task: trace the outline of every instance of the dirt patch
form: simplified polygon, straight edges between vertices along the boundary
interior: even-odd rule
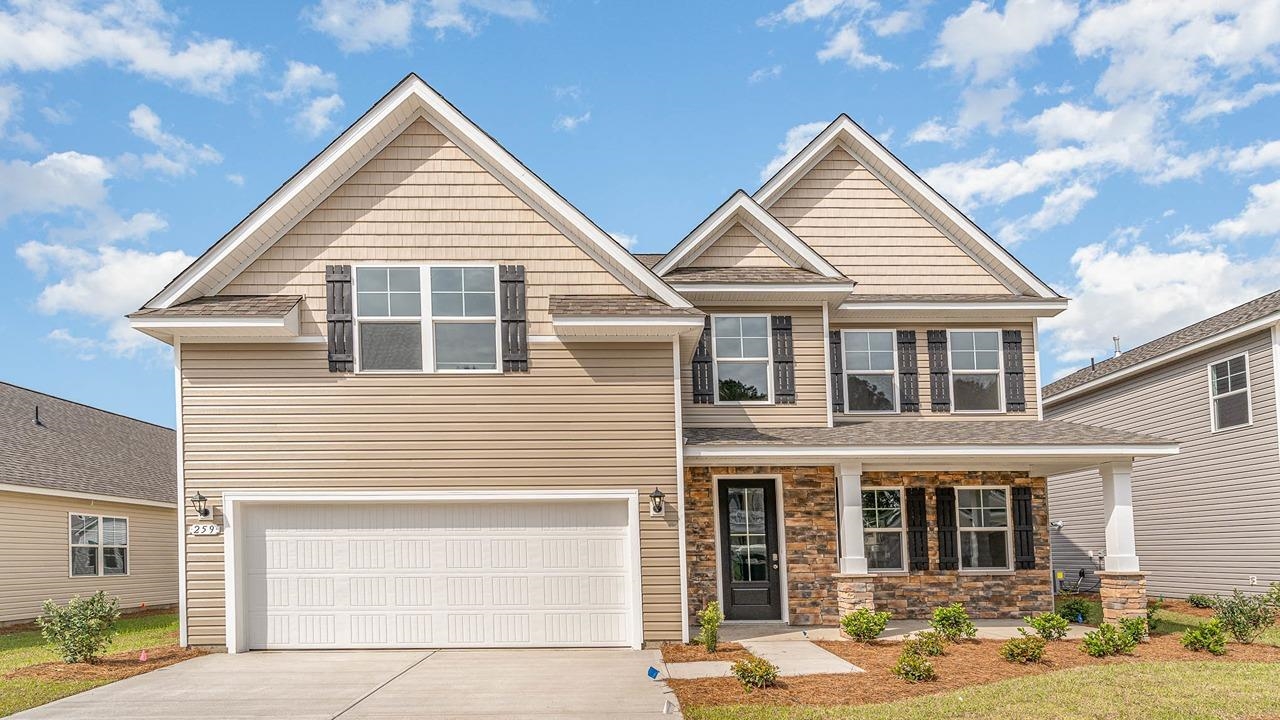
[[[664,643],[661,648],[663,660],[668,663],[710,661],[732,662],[744,659],[749,659],[754,656],[739,643],[729,642],[722,642],[717,644],[717,652],[709,653],[699,644]]]
[[[1180,614],[1204,618],[1210,618],[1214,616],[1215,612],[1212,608],[1200,608],[1190,605],[1186,600],[1176,599],[1166,599],[1160,607],[1160,609]],[[1152,601],[1151,605],[1156,604]]]
[[[865,673],[822,675],[781,678],[777,686],[746,693],[735,678],[712,678],[692,680],[667,680],[684,707],[739,704],[792,705],[854,705],[884,702],[923,695],[941,693],[993,682],[1089,665],[1150,661],[1280,662],[1280,648],[1262,645],[1228,644],[1228,655],[1219,658],[1203,652],[1193,652],[1181,647],[1178,635],[1162,635],[1138,646],[1132,656],[1095,659],[1082,652],[1079,641],[1050,642],[1043,662],[1029,665],[1009,663],[1000,658],[998,652],[1003,642],[992,640],[970,641],[949,645],[946,656],[931,658],[938,676],[936,681],[911,685],[889,672],[902,650],[899,642],[877,642],[868,644],[840,641],[815,641],[817,645],[862,668]]]
[[[202,655],[200,650],[175,646],[164,646],[146,650],[148,658],[145,662],[138,660],[142,651],[132,651],[109,654],[92,663],[73,663],[51,662],[23,667],[6,674],[4,678],[11,679],[23,678],[51,681],[103,680],[114,681],[151,671]]]

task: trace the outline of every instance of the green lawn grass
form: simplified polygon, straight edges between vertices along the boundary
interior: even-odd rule
[[[1211,619],[1197,616],[1188,615],[1167,610],[1159,610],[1156,614],[1156,626],[1153,631],[1159,633],[1181,632],[1189,628],[1198,626]],[[1256,642],[1269,645],[1280,646],[1280,625],[1276,625],[1264,632]]]
[[[29,679],[4,679],[4,675],[21,667],[58,660],[57,656],[46,647],[38,630],[0,634],[0,718],[107,683],[100,680],[68,681],[49,681]],[[137,650],[175,644],[178,623],[176,614],[159,614],[121,620],[118,624],[118,634],[108,649],[108,653]]]
[[[966,719],[1013,720],[1066,720],[1104,718],[1111,720],[1228,720],[1280,715],[1280,663],[1155,662],[1089,666],[973,687],[969,689],[875,705],[826,707],[808,706],[724,706],[684,708],[687,720],[957,720]]]

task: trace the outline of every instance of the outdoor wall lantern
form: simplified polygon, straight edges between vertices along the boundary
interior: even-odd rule
[[[650,504],[650,517],[662,517],[665,512],[665,494],[655,486],[654,490],[649,494]]]
[[[211,515],[211,511],[207,506],[207,498],[198,491],[189,499],[197,515],[202,518],[206,518]]]

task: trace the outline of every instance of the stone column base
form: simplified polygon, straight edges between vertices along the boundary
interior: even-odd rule
[[[874,610],[874,582],[875,576],[868,574],[854,574],[840,573],[833,576],[836,584],[838,613],[840,617],[861,608]]]
[[[1147,598],[1145,586],[1146,572],[1100,571],[1096,573],[1100,580],[1100,591],[1104,622],[1118,623],[1121,619],[1135,617],[1146,617],[1147,609]]]

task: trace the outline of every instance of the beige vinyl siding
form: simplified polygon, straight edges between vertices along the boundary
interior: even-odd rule
[[[122,611],[136,610],[142,602],[152,607],[176,605],[178,585],[177,510],[161,507],[12,492],[0,492],[0,566],[3,570],[3,579],[0,583],[0,622],[27,621],[40,615],[43,601],[50,598],[63,603],[76,594],[87,596],[101,590],[119,598]],[[69,513],[128,518],[128,576],[71,577],[69,562],[70,544]]]
[[[182,345],[183,468],[187,490],[203,492],[217,508],[223,492],[235,490],[372,490],[446,488],[627,488],[646,496],[656,485],[672,498],[677,497],[672,345],[665,343],[533,343],[528,374],[342,375],[328,373],[325,349],[319,345]],[[673,506],[664,519],[641,516],[642,590],[646,641],[679,639],[681,632],[677,522]],[[224,588],[222,538],[192,538],[188,542],[188,581],[191,643],[201,645],[224,644]]]
[[[1280,535],[1280,466],[1271,339],[1267,331],[1213,350],[1203,352],[1111,386],[1046,408],[1046,417],[1144,433],[1180,442],[1180,455],[1136,461],[1133,473],[1133,495],[1137,551],[1150,594],[1183,597],[1191,593],[1221,593],[1248,586],[1249,576],[1257,575],[1260,589],[1280,580],[1280,557],[1276,540]],[[1066,528],[1053,534],[1054,564],[1073,578],[1080,567],[1094,571],[1088,550],[1105,551],[1104,523],[1100,479],[1096,471],[1050,477],[1050,513],[1053,520],[1066,520]],[[1247,350],[1253,424],[1213,433],[1211,427],[1208,364],[1240,354]]]
[[[819,306],[706,306],[698,309],[710,314],[747,314],[788,315],[792,316],[797,403],[758,405],[728,403],[711,405],[693,403],[691,358],[698,339],[697,335],[682,337],[681,368],[683,423],[686,427],[799,427],[827,425],[827,406],[824,332],[822,310]]]
[[[1035,367],[1036,357],[1036,342],[1035,329],[1033,323],[943,323],[926,326],[900,324],[896,325],[881,323],[841,323],[833,323],[832,330],[870,330],[879,329],[912,330],[916,332],[916,359],[921,407],[920,414],[891,415],[835,414],[834,421],[838,424],[842,422],[856,422],[870,418],[886,420],[1038,420],[1038,407],[1039,389],[1036,383]],[[992,413],[937,413],[930,411],[931,378],[929,371],[928,344],[928,333],[929,329],[960,330],[971,329],[1018,330],[1022,331],[1023,387],[1027,411],[1000,414]]]
[[[790,267],[785,261],[740,223],[734,223],[701,254],[687,264],[692,267]]]
[[[496,262],[525,265],[527,273],[529,332],[536,335],[551,334],[547,312],[550,294],[632,294],[626,287],[514,193],[425,120],[415,121],[251,264],[219,294],[298,294],[306,297],[301,319],[301,334],[310,336],[323,335],[325,303],[325,264],[396,262]]]
[[[836,267],[858,282],[854,292],[859,294],[896,293],[950,293],[1011,294],[1001,282],[847,152],[837,146],[770,207],[769,211]]]

